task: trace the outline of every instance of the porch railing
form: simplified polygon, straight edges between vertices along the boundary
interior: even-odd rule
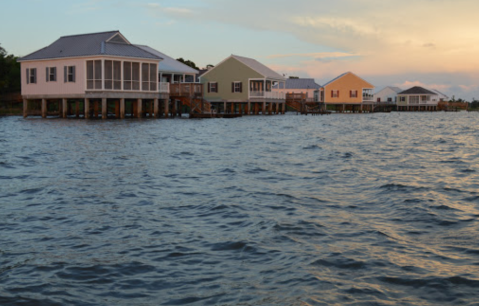
[[[259,91],[250,91],[250,97],[253,98],[258,98],[275,99],[279,99],[284,100],[285,98],[285,93],[281,92],[277,92]]]
[[[374,101],[374,96],[369,94],[363,94],[363,101]]]
[[[159,82],[159,92],[162,93],[169,93],[170,91],[170,84],[167,82]]]
[[[196,97],[202,97],[203,95],[203,84],[199,83],[181,83],[179,84],[170,84],[170,95],[173,96]]]

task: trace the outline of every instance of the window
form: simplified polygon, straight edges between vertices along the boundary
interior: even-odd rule
[[[232,92],[235,93],[242,93],[242,82],[233,82],[232,85]]]
[[[271,92],[271,84],[272,86],[271,81],[266,81],[266,90],[267,92]]]
[[[350,93],[350,98],[357,98],[358,96],[358,91],[356,90],[351,90]]]
[[[102,89],[102,73],[101,60],[97,60],[93,61],[87,61],[87,89]]]
[[[124,72],[123,70],[124,78],[124,90],[140,90],[140,64],[137,62],[124,62],[123,64]]]
[[[339,98],[339,90],[332,90],[331,93],[331,97],[334,98]]]
[[[213,92],[217,93],[218,91],[218,83],[216,82],[209,82],[208,85],[208,92]]]
[[[65,83],[70,82],[75,82],[75,66],[64,66],[64,81]]]
[[[57,81],[56,74],[56,67],[47,67],[46,70],[46,82],[53,82]]]
[[[105,74],[104,89],[109,90],[121,90],[121,62],[117,61],[105,60],[104,64]]]
[[[26,70],[26,74],[27,84],[36,84],[36,68],[27,68]]]
[[[400,102],[406,102],[406,97],[402,96],[400,98]]]
[[[142,90],[145,91],[155,91],[157,90],[156,73],[157,69],[157,65],[153,64],[143,63],[142,66]]]
[[[418,104],[419,102],[419,96],[410,96],[409,99],[409,103],[414,104]]]
[[[390,97],[388,97],[387,100],[388,102],[392,102],[392,98]]]

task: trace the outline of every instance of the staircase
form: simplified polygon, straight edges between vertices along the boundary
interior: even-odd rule
[[[203,99],[200,97],[178,97],[176,99],[181,101],[182,105],[186,105],[186,106],[190,107],[190,113],[207,114],[211,114],[211,104],[207,101]]]

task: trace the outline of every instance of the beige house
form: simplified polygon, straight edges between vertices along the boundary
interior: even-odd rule
[[[278,83],[283,83],[287,80],[282,76],[264,65],[253,59],[235,55],[231,55],[213,68],[201,75],[200,80],[204,87],[204,98],[215,107],[216,111],[235,112],[250,114],[284,112],[285,108],[285,94],[273,91],[273,86]]]

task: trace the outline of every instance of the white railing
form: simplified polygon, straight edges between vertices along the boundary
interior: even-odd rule
[[[363,94],[363,101],[369,101],[367,102],[374,101],[374,96],[372,95]]]
[[[159,82],[159,92],[162,93],[169,93],[170,91],[170,84],[167,82]]]
[[[275,99],[284,100],[285,98],[285,93],[281,92],[277,92],[259,91],[250,91],[250,92],[249,96],[252,98],[256,98]]]

